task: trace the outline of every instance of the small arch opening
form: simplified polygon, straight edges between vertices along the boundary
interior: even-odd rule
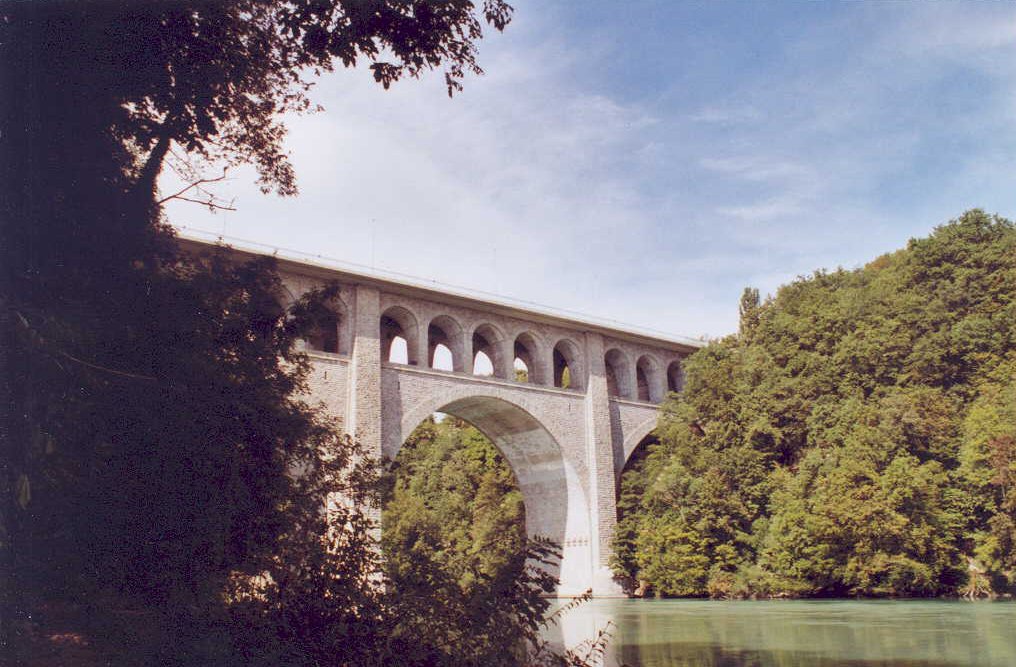
[[[682,392],[684,388],[685,378],[682,364],[680,360],[676,360],[668,365],[667,375],[668,391],[676,393]]]
[[[398,306],[394,306],[385,311],[380,320],[380,329],[382,348],[382,358],[390,362],[414,365],[418,365],[416,338],[417,327],[415,317],[407,310]]]
[[[637,400],[648,402],[650,400],[649,389],[649,383],[645,369],[640,363],[636,368],[637,388]]]
[[[517,356],[513,363],[514,379],[517,382],[526,383],[530,383],[530,377],[529,366],[520,358]]]
[[[395,336],[390,343],[387,357],[387,361],[393,363],[408,364],[408,348],[407,341],[401,336]]]
[[[450,317],[443,315],[433,319],[427,328],[428,360],[430,368],[448,371],[462,371],[461,332],[461,327]]]
[[[473,355],[473,375],[492,376],[504,379],[505,372],[500,345],[503,337],[494,327],[488,324],[483,324],[475,329],[471,339]]]
[[[613,348],[606,353],[605,358],[605,371],[608,391],[609,395],[618,397],[627,398],[631,398],[631,393],[629,385],[629,373],[630,369],[627,358],[620,350]]]
[[[473,365],[473,375],[486,377],[493,376],[494,372],[494,366],[489,356],[483,351],[478,351],[475,355]]]
[[[434,369],[452,372],[454,368],[453,354],[449,348],[442,343],[438,343],[433,349],[431,356],[430,368]]]
[[[309,350],[335,354],[339,353],[339,333],[340,319],[334,312],[328,311],[319,316],[315,325],[306,337],[306,345]]]
[[[567,340],[561,340],[555,346],[553,352],[554,380],[554,386],[566,389],[582,389],[581,373],[578,367],[578,350],[575,344]]]
[[[544,384],[543,378],[541,377],[537,354],[539,348],[535,337],[528,332],[519,335],[515,340],[513,365],[517,381],[538,384]],[[524,370],[524,375],[519,372]]]
[[[639,358],[636,365],[637,398],[641,401],[658,403],[662,398],[658,377],[658,367],[656,362],[651,357],[643,355]]]

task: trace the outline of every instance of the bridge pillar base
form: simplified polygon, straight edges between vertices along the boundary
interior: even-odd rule
[[[620,598],[627,597],[618,581],[617,581],[611,568],[604,566],[599,566],[594,569],[593,576],[592,589],[594,598]]]

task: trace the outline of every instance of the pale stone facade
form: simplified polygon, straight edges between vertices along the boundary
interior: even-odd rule
[[[675,341],[398,281],[280,258],[279,269],[291,300],[307,290],[334,280],[341,288],[334,302],[335,330],[326,332],[307,349],[312,361],[311,399],[323,404],[373,455],[394,459],[406,438],[428,415],[443,411],[471,422],[494,442],[511,466],[523,494],[528,533],[551,538],[563,546],[559,594],[574,595],[591,588],[597,597],[621,594],[608,568],[615,525],[617,485],[626,460],[655,427],[659,403],[670,390],[681,390],[680,362],[698,346],[694,341]],[[431,368],[439,344],[452,354],[452,371]],[[474,363],[480,351],[490,360],[494,375],[473,375]],[[405,340],[405,363],[390,362],[393,340]],[[512,363],[520,358],[527,368],[530,382],[515,382]],[[199,253],[205,243],[183,241],[187,247]],[[566,366],[571,386],[561,387]],[[252,253],[234,250],[241,257]]]

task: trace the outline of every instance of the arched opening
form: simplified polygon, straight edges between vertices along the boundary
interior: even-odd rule
[[[605,356],[605,369],[608,391],[608,395],[631,399],[630,374],[630,367],[627,357],[617,347],[608,351]]]
[[[315,325],[306,337],[306,347],[310,350],[335,354],[340,353],[340,317],[329,309],[319,315],[316,319]]]
[[[685,378],[682,364],[680,360],[675,360],[669,364],[667,371],[667,384],[669,392],[679,392],[683,391]]]
[[[650,400],[649,393],[649,383],[646,371],[644,367],[641,363],[637,363],[636,368],[637,396],[638,400],[647,402]]]
[[[524,383],[529,383],[531,378],[528,364],[520,357],[516,356],[516,357],[513,363],[514,381]]]
[[[404,586],[409,594],[419,594],[421,585],[439,587],[459,586],[466,594],[485,594],[488,582],[518,575],[525,564],[526,530],[525,507],[517,479],[507,461],[491,440],[469,422],[452,415],[439,413],[428,417],[409,435],[384,476],[382,487],[382,545],[389,582],[397,594]]]
[[[434,318],[427,328],[428,358],[429,366],[434,369],[450,371],[461,371],[463,366],[462,339],[462,330],[456,321],[447,316],[443,315]]]
[[[391,460],[397,461],[400,449],[416,427],[436,412],[445,413],[469,423],[493,443],[514,474],[523,501],[526,535],[547,537],[562,546],[563,555],[559,564],[550,570],[560,578],[559,594],[565,595],[580,594],[592,585],[590,549],[589,507],[578,475],[567,461],[557,439],[527,410],[496,395],[471,395],[472,389],[463,389],[446,396],[428,399],[403,416],[401,431],[386,437],[382,454]],[[444,473],[440,470],[434,470],[436,476]]]
[[[662,399],[658,365],[655,360],[645,354],[638,359],[636,365],[637,399],[641,401],[657,403]]]
[[[380,323],[381,349],[382,359],[389,362],[416,365],[420,362],[417,357],[417,335],[418,329],[416,319],[408,310],[399,306],[394,306],[387,309],[381,316]]]
[[[489,377],[494,375],[494,366],[492,361],[488,355],[483,351],[477,351],[474,356],[473,367],[473,375],[484,377]]]
[[[439,343],[432,347],[430,353],[430,368],[450,372],[454,371],[454,356],[450,349],[444,343]]]
[[[322,352],[332,354],[349,354],[349,347],[344,330],[346,307],[337,296],[327,300],[314,299],[300,303],[288,288],[281,286],[277,293],[278,305],[292,318],[292,309],[297,308],[310,326],[302,340],[303,348],[309,351]]]
[[[567,389],[581,390],[584,386],[582,371],[578,363],[579,353],[577,345],[570,340],[564,339],[556,344],[553,351],[554,381],[554,386]]]
[[[492,376],[505,379],[505,366],[501,347],[504,336],[490,324],[484,324],[477,327],[472,334],[473,368],[473,375]]]
[[[409,364],[408,355],[408,348],[407,341],[401,335],[397,335],[391,340],[388,353],[385,357],[387,361],[392,363]]]
[[[540,348],[538,342],[533,334],[526,332],[516,337],[514,345],[514,354],[513,365],[516,381],[538,384],[545,384],[545,380],[542,376],[542,370],[539,364],[539,352]]]

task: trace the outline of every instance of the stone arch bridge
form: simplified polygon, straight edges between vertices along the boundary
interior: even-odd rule
[[[427,416],[440,411],[469,421],[492,440],[511,466],[524,499],[527,533],[549,537],[562,546],[559,595],[575,595],[591,589],[596,596],[617,595],[621,592],[610,571],[611,542],[617,521],[616,498],[620,474],[631,453],[655,428],[659,403],[668,392],[682,389],[681,361],[700,345],[696,341],[669,339],[418,284],[276,256],[288,300],[331,281],[339,284],[339,293],[330,306],[335,317],[305,343],[312,364],[311,399],[322,403],[374,455],[394,459],[407,437]],[[212,247],[202,240],[182,239],[183,247],[198,254]],[[265,254],[233,248],[238,258]]]

